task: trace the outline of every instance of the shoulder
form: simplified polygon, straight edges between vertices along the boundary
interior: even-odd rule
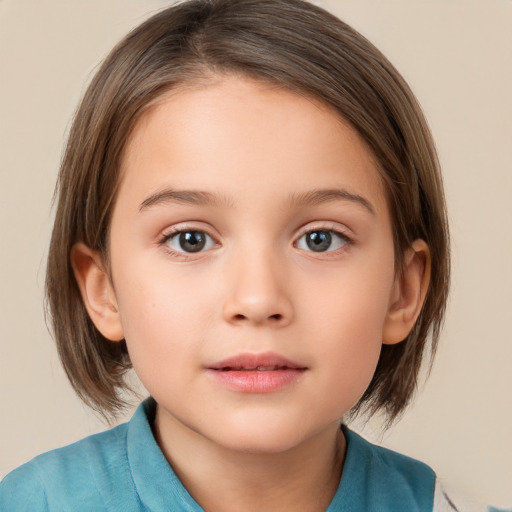
[[[0,483],[0,508],[1,512],[68,510],[80,510],[76,504],[87,503],[88,510],[103,510],[102,489],[105,481],[110,481],[113,473],[116,480],[120,480],[123,467],[127,468],[126,455],[126,425],[121,425],[113,429],[89,437],[65,447],[42,454],[8,474]]]
[[[30,510],[40,512],[49,510],[45,491],[44,484],[40,479],[37,471],[33,464],[28,463],[7,475],[0,483],[0,510],[7,512],[14,512]]]
[[[367,504],[366,510],[392,511],[396,509],[396,503],[401,503],[403,510],[422,512],[431,512],[433,508],[434,493],[436,476],[433,470],[427,465],[420,461],[385,448],[370,443],[351,430],[344,428],[348,446],[342,482],[345,477],[351,481],[350,487],[360,489],[358,500]]]
[[[344,431],[348,441],[349,450],[352,449],[357,452],[359,457],[365,459],[370,465],[373,471],[379,471],[385,479],[402,480],[412,486],[428,486],[433,492],[435,480],[435,473],[428,465],[418,460],[391,450],[371,443],[364,439],[359,435],[349,429],[345,429]]]

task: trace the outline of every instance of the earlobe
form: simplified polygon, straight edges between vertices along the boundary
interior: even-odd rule
[[[100,253],[91,249],[83,243],[77,243],[72,248],[70,257],[73,270],[86,309],[92,321],[104,337],[112,341],[119,341],[125,338],[113,288]]]
[[[429,248],[423,240],[417,239],[405,253],[403,273],[397,275],[394,285],[389,308],[383,331],[383,344],[395,344],[404,340],[413,328],[420,313],[429,287],[431,262]]]

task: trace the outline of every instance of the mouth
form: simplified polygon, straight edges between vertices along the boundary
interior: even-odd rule
[[[289,369],[290,367],[286,365],[274,365],[270,366],[262,366],[250,367],[239,366],[237,367],[227,366],[217,369],[220,371],[256,371],[260,372],[282,370]]]
[[[216,382],[233,391],[245,393],[270,393],[278,391],[300,382],[302,375],[307,371],[308,367],[289,360],[277,354],[271,353],[264,354],[240,354],[209,366],[207,369]]]
[[[285,370],[304,370],[308,368],[298,363],[289,360],[278,354],[271,353],[255,354],[247,353],[237,355],[233,357],[223,360],[210,366],[209,369],[223,372],[230,371],[257,371],[259,372]]]

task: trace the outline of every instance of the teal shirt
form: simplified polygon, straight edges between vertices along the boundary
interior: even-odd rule
[[[10,473],[0,484],[0,512],[104,512],[108,511],[131,512],[163,512],[176,511],[197,512],[203,510],[185,489],[160,450],[153,436],[150,424],[154,418],[155,404],[151,398],[140,405],[129,422],[105,432],[88,437],[76,443],[41,455]],[[369,443],[349,429],[344,428],[347,441],[347,451],[342,479],[335,495],[326,512],[431,512],[433,507],[435,476],[432,470],[423,463]]]

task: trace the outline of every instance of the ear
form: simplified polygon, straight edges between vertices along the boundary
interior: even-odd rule
[[[116,301],[114,290],[104,264],[103,259],[99,252],[91,249],[83,243],[77,243],[71,249],[71,263],[78,286],[85,306],[91,320],[104,337],[112,341],[119,341],[125,338]]]
[[[429,285],[431,264],[430,252],[426,243],[418,238],[405,253],[403,272],[396,277],[391,296],[390,305],[383,329],[383,344],[395,344],[404,340],[413,328],[422,308]]]

